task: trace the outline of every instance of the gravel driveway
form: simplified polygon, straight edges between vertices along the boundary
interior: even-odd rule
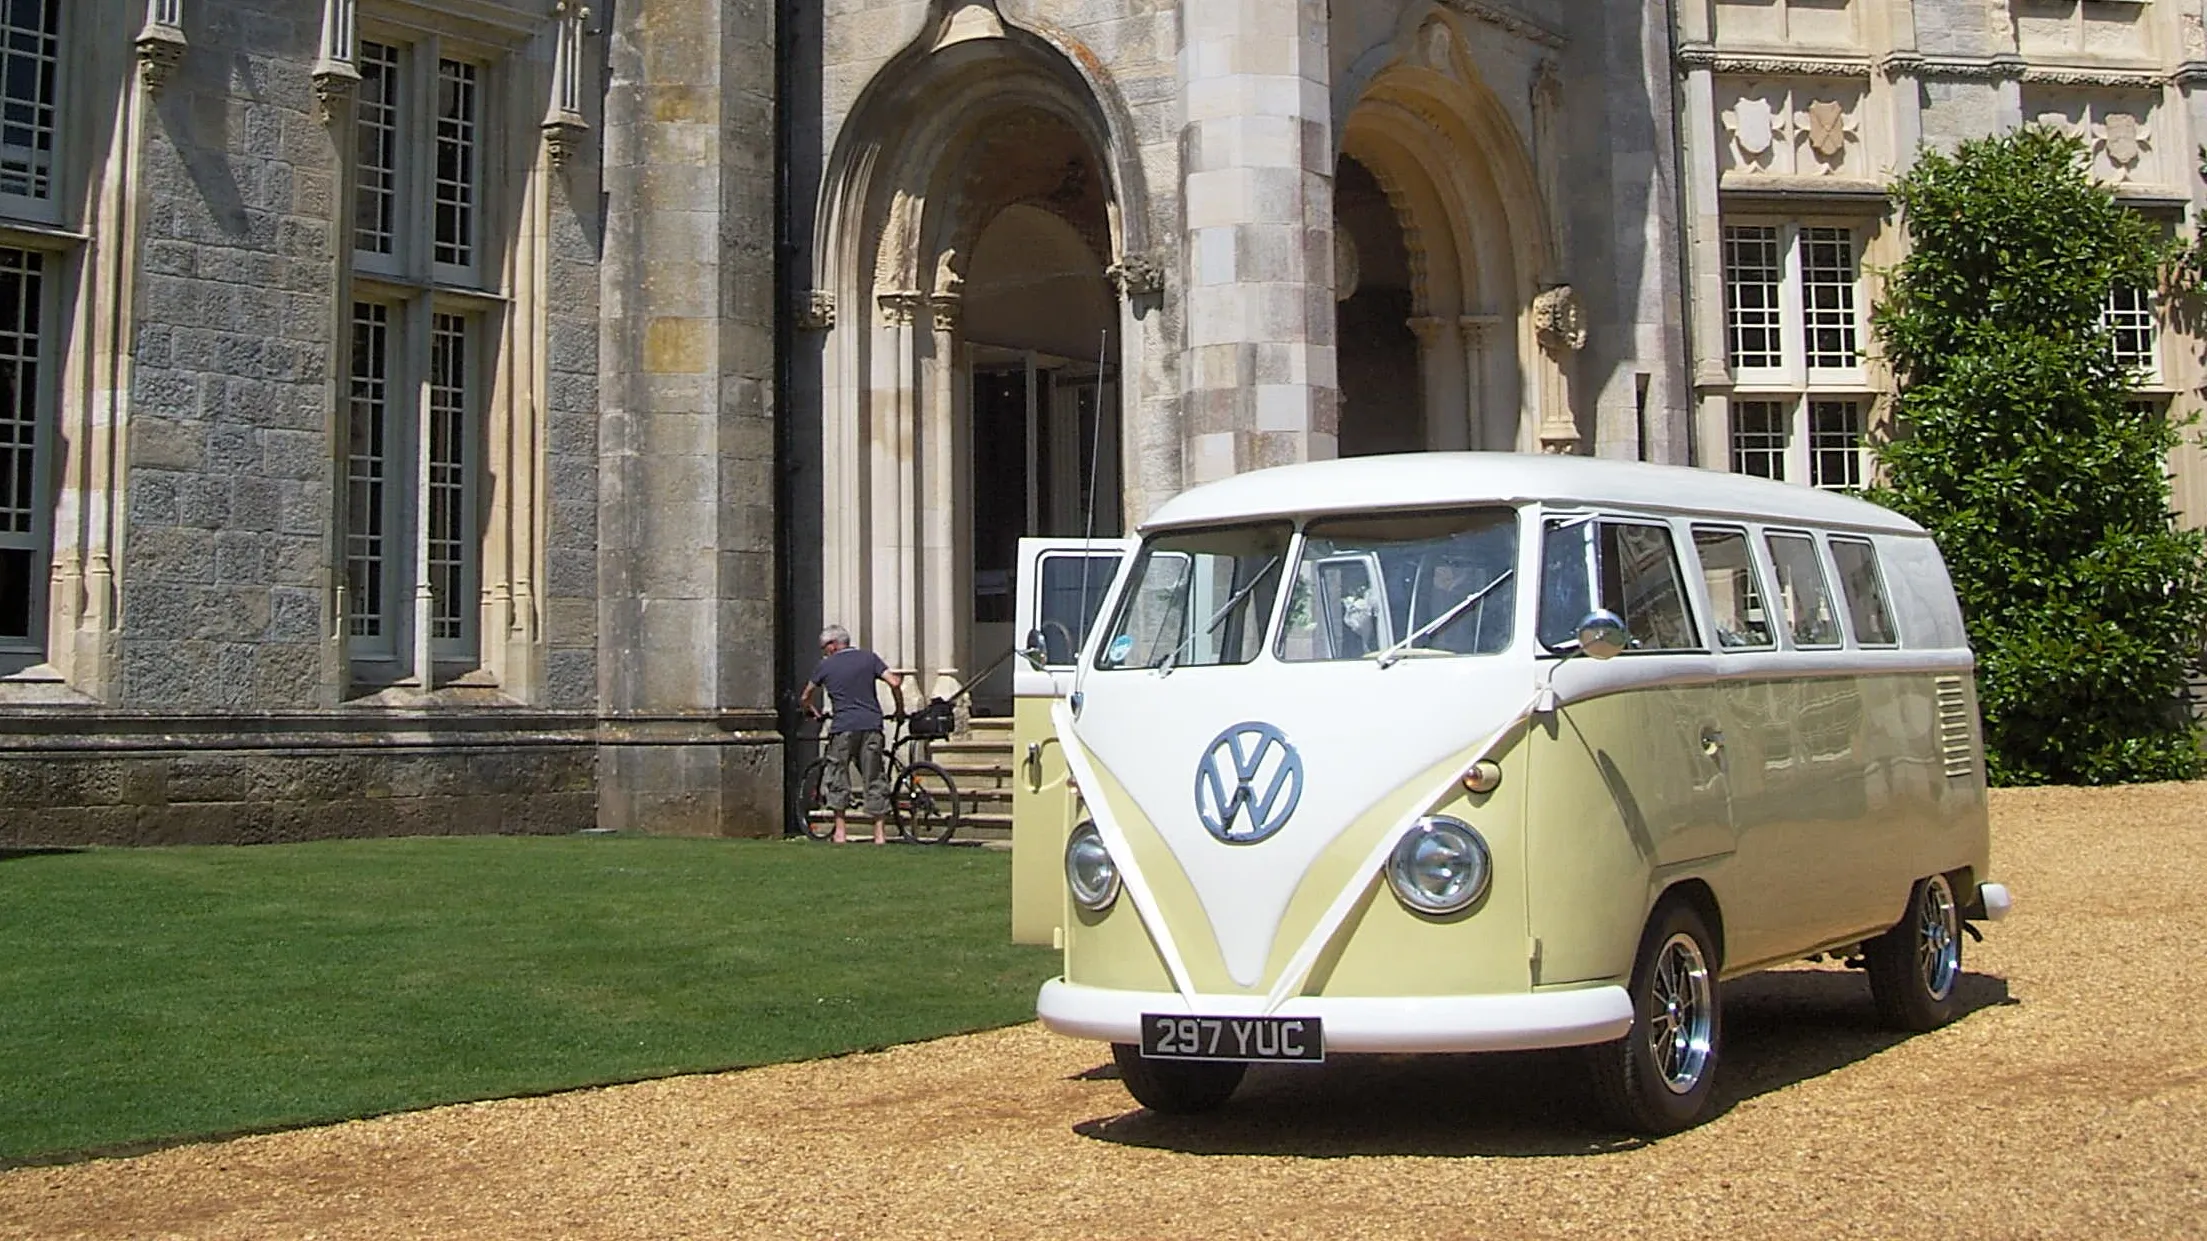
[[[1995,863],[2019,904],[1966,958],[1968,1017],[1935,1034],[1901,1039],[1877,1029],[1860,975],[1808,967],[1746,981],[1729,991],[1723,1112],[1701,1129],[1648,1145],[1595,1135],[1577,1119],[1568,1056],[1343,1060],[1318,1070],[1258,1071],[1227,1111],[1200,1121],[1164,1121],[1134,1108],[1093,1047],[1024,1027],[836,1060],[431,1111],[109,1161],[0,1173],[0,1237],[1146,1237],[1872,1236],[1876,1237],[2207,1236],[2207,1038],[2197,1012],[2207,981],[2207,785],[1996,793]]]

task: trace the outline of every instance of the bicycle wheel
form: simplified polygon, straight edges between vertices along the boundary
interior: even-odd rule
[[[832,837],[833,829],[832,817],[826,804],[825,777],[829,767],[829,760],[824,756],[815,759],[803,769],[797,793],[795,814],[798,828],[811,839],[825,841]]]
[[[949,773],[931,762],[921,761],[910,764],[898,776],[892,790],[892,807],[900,834],[907,841],[924,844],[942,844],[950,839],[958,825],[958,793]]]

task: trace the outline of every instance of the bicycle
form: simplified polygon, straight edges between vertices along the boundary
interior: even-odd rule
[[[900,710],[893,718],[896,726],[884,750],[885,778],[889,787],[889,816],[902,840],[917,844],[943,844],[949,841],[959,825],[958,792],[949,772],[923,757],[915,759],[905,757],[907,747],[951,734],[951,707],[949,701],[937,699],[910,716]],[[797,804],[798,827],[811,839],[825,841],[833,836],[833,815],[825,796],[825,778],[832,761],[823,753],[807,764],[800,777]]]

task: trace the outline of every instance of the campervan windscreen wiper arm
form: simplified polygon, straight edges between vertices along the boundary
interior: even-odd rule
[[[1497,578],[1465,597],[1446,611],[1391,646],[1378,657],[1378,666],[1385,669],[1400,661],[1403,653],[1418,641],[1432,634],[1455,619],[1514,575],[1514,569],[1505,569]]]
[[[1161,673],[1170,673],[1178,659],[1198,636],[1208,635],[1250,595],[1269,575],[1280,562],[1280,557],[1276,555],[1267,561],[1258,574],[1226,600],[1212,615],[1201,629],[1193,631],[1176,647],[1153,665],[1153,669]]]

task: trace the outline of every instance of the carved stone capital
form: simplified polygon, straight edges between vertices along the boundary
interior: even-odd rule
[[[877,301],[882,323],[887,326],[911,326],[915,321],[919,310],[927,301],[926,296],[915,291],[895,291],[877,295]]]
[[[1537,295],[1533,303],[1534,325],[1542,345],[1552,351],[1576,351],[1585,345],[1587,337],[1583,308],[1570,285],[1558,285]]]
[[[1406,324],[1424,348],[1431,349],[1448,342],[1458,329],[1459,319],[1432,316],[1418,316],[1407,319]]]
[[[799,292],[796,300],[795,321],[800,331],[824,331],[833,329],[836,322],[836,298],[832,290],[810,289]]]
[[[336,61],[326,61],[317,65],[312,74],[319,116],[324,125],[334,124],[355,97],[360,80],[357,68],[353,65]]]
[[[928,301],[933,331],[940,333],[956,333],[962,316],[962,296],[955,293],[938,293]]]
[[[173,75],[189,46],[183,31],[178,26],[158,21],[150,21],[136,39],[136,55],[142,81],[148,94],[157,96]]]
[[[588,123],[579,115],[562,115],[547,120],[542,126],[549,163],[554,170],[564,169],[584,147],[590,130]]]
[[[1160,265],[1147,255],[1126,254],[1107,268],[1106,274],[1117,287],[1122,297],[1130,299],[1137,297],[1161,294],[1165,286],[1165,275]]]

